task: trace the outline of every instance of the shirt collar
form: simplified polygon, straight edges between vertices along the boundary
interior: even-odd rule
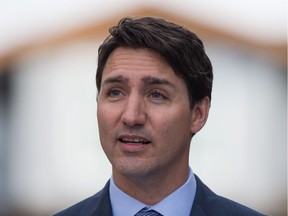
[[[185,215],[189,215],[193,204],[196,192],[196,180],[193,173],[190,168],[188,180],[179,188],[154,206],[148,206],[149,209],[153,209],[166,216]],[[110,197],[113,213],[114,216],[134,215],[141,209],[147,206],[139,201],[130,196],[119,189],[115,184],[112,177],[110,180],[110,188],[109,186]]]

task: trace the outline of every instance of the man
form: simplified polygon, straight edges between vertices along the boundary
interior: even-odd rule
[[[205,53],[203,43],[196,35],[183,27],[157,18],[146,17],[136,19],[124,18],[114,27],[110,29],[110,35],[99,48],[96,81],[98,92],[98,104],[97,115],[99,127],[100,141],[103,149],[112,165],[112,176],[102,191],[89,198],[57,214],[59,216],[63,215],[132,216],[137,215],[192,216],[211,215],[215,216],[248,215],[262,215],[260,213],[215,194],[202,183],[189,166],[189,151],[191,138],[205,125],[209,112],[213,77],[211,62]]]

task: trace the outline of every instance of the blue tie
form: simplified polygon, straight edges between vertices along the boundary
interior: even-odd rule
[[[163,216],[163,215],[154,210],[148,210],[145,208],[142,209],[133,216]]]

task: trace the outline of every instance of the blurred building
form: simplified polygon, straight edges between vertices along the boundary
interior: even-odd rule
[[[95,73],[97,65],[97,51],[99,44],[106,36],[109,27],[116,24],[122,16],[157,16],[184,25],[202,38],[213,65],[215,77],[210,117],[206,126],[192,141],[190,161],[193,171],[203,179],[215,192],[271,215],[287,215],[287,146],[287,64],[286,41],[270,44],[263,41],[241,36],[216,26],[211,26],[178,13],[168,12],[157,7],[142,7],[133,9],[122,14],[118,13],[85,25],[45,37],[41,34],[32,41],[28,41],[0,54],[0,214],[21,215],[49,215],[89,196],[102,188],[111,174],[111,168],[99,144],[96,114],[96,100]]]

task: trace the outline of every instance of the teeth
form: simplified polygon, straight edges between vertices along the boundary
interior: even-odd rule
[[[125,142],[142,143],[147,143],[147,141],[137,138],[123,138],[122,141]]]
[[[141,140],[139,139],[127,138],[123,138],[123,141],[126,142],[141,142]]]

